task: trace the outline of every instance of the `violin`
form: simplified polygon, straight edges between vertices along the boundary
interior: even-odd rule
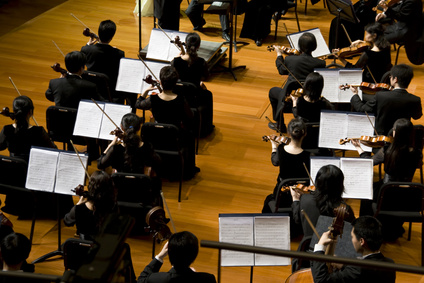
[[[117,128],[113,130],[110,133],[110,135],[114,135],[120,139],[123,140],[125,136],[125,133],[119,128]]]
[[[92,32],[91,31],[89,28],[85,28],[83,32],[83,35],[87,37],[92,37],[90,38],[97,40],[95,41],[100,41],[100,40],[97,34],[96,34]]]
[[[339,50],[333,50],[333,55],[335,55],[342,58],[348,57],[359,54],[368,49],[372,47],[372,43],[368,42],[363,42],[365,43],[360,43],[354,46],[342,48]]]
[[[169,219],[165,217],[165,212],[162,207],[158,206],[156,206],[149,210],[146,216],[146,222],[149,227],[147,228],[151,231],[150,232],[154,233],[154,237],[157,239],[157,243],[159,244],[164,241],[169,239],[172,235],[172,233],[167,225],[169,221]]]
[[[386,90],[390,91],[391,90],[394,88],[388,84],[383,83],[379,83],[375,84],[373,83],[363,82],[360,84],[356,84],[348,85],[350,84],[340,85],[338,89],[345,90],[351,87],[358,87],[365,93],[370,94],[374,94],[379,91]]]
[[[75,188],[71,190],[71,191],[75,193],[75,195],[86,198],[88,198],[88,192],[84,190],[84,186],[80,184],[81,185],[79,185]]]
[[[15,115],[12,111],[11,113],[9,107],[4,107],[0,112],[0,114],[6,117],[10,117],[13,120],[15,120]]]
[[[185,43],[184,43],[180,41],[180,37],[178,36],[176,36],[175,39],[170,41],[172,43],[173,43],[179,47],[181,51],[181,55],[185,55],[186,54],[184,46],[185,46]]]
[[[292,186],[282,187],[281,190],[282,192],[289,191],[292,189],[296,191],[302,195],[303,194],[308,194],[315,191],[315,189],[316,189],[314,185],[308,186],[307,186],[303,184],[299,183],[294,186]]]
[[[297,90],[293,90],[290,95],[290,96],[286,96],[285,101],[288,102],[292,101],[292,97],[291,96],[298,97],[300,97],[304,95],[304,91],[303,88],[298,88]]]
[[[390,7],[400,2],[402,0],[385,0],[387,1],[383,1],[386,6],[389,7]],[[379,1],[379,4],[378,2],[377,6],[376,6],[372,8],[373,11],[377,11],[380,8],[382,8],[382,6]]]
[[[380,136],[373,137],[369,136],[362,136],[359,138],[352,138],[340,139],[339,144],[342,145],[353,140],[359,140],[360,143],[366,146],[371,147],[382,147],[387,143],[392,143],[393,141],[393,137],[380,135]]]
[[[161,86],[159,82],[155,80],[154,81],[152,77],[149,73],[149,75],[147,75],[145,79],[142,80],[149,84],[157,88],[158,88],[159,91],[162,92],[162,90]]]
[[[274,46],[267,46],[267,50],[270,51],[274,51],[275,49],[279,49],[281,53],[288,55],[299,55],[302,53],[298,50],[293,48],[290,48],[282,46],[278,46],[272,45]]]
[[[290,143],[291,139],[289,137],[282,135],[284,136],[278,136],[273,134],[266,136],[266,135],[262,137],[262,140],[268,142],[270,140],[275,142],[280,145],[281,144],[289,145],[288,144]]]
[[[65,69],[61,68],[60,64],[58,63],[56,63],[52,66],[50,67],[55,71],[61,73],[65,78],[68,74],[68,71]]]

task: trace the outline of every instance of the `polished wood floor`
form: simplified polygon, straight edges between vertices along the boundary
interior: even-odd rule
[[[266,44],[287,44],[284,31],[281,27],[276,41],[271,34],[260,48],[252,41],[246,40],[251,44],[234,53],[234,66],[246,65],[246,69],[235,71],[237,81],[228,73],[214,73],[206,84],[214,96],[214,116],[215,132],[210,136],[201,140],[197,164],[202,170],[194,179],[183,183],[183,202],[177,203],[178,183],[164,183],[163,190],[178,232],[186,229],[195,233],[200,239],[218,240],[218,214],[223,213],[260,213],[265,195],[270,194],[275,184],[278,168],[272,166],[270,161],[271,145],[260,140],[262,136],[270,133],[265,116],[272,114],[268,104],[268,90],[272,87],[281,85],[284,78],[278,75],[275,66],[275,54],[266,51]],[[138,19],[133,15],[134,1],[92,0],[69,0],[13,28],[0,37],[0,97],[1,107],[10,106],[17,95],[9,80],[10,76],[22,94],[32,98],[35,105],[35,117],[40,125],[45,125],[45,109],[52,104],[43,97],[49,80],[59,76],[49,67],[56,62],[64,64],[62,56],[53,44],[53,39],[64,53],[80,49],[88,40],[81,34],[84,27],[69,14],[74,14],[95,31],[102,20],[111,19],[117,23],[118,29],[112,44],[125,51],[127,57],[135,58],[138,51]],[[420,265],[421,225],[413,224],[412,241],[407,241],[405,236],[393,243],[383,244],[382,251],[398,263]],[[57,248],[57,227],[55,221],[37,221],[33,247],[29,260],[33,260],[42,255]],[[307,16],[300,12],[300,25],[303,30],[318,27],[326,39],[332,17],[321,2],[313,6],[309,3]],[[135,270],[137,275],[149,261],[151,254],[151,237],[129,238]],[[254,267],[254,282],[282,282],[290,273],[290,266],[282,267]],[[217,251],[202,248],[194,266],[197,270],[217,274]],[[250,269],[245,267],[223,268],[222,282],[248,282]],[[205,32],[200,34],[203,40],[221,41],[218,16],[208,15]],[[63,261],[59,259],[36,264],[36,272],[51,274],[63,274]],[[414,66],[415,76],[408,90],[424,98],[424,86],[420,83],[424,78],[424,66]],[[143,18],[143,46],[147,45],[153,22],[152,17]],[[29,235],[30,221],[19,220],[11,216],[16,231]],[[284,20],[290,32],[296,32],[297,28],[293,12],[289,12]],[[420,276],[398,273],[398,282],[423,281]],[[62,241],[74,235],[76,228],[62,228]],[[190,32],[192,27],[185,15],[181,20],[181,31]],[[359,201],[349,200],[357,215],[359,211]],[[0,126],[11,123],[10,118],[0,117]],[[408,63],[405,53],[401,49],[399,62]],[[10,24],[19,17],[5,14]],[[299,242],[293,242],[290,247],[295,251]],[[305,0],[299,6],[299,12],[304,10]],[[181,9],[187,8],[187,1],[182,1]],[[240,15],[238,33],[243,19]],[[167,261],[163,269],[170,268]],[[423,124],[423,119],[413,122]],[[413,180],[420,181],[417,174]],[[25,13],[23,8],[18,13]],[[287,115],[286,120],[290,119],[291,115]],[[91,166],[91,172],[96,168]],[[7,155],[6,151],[0,153]]]

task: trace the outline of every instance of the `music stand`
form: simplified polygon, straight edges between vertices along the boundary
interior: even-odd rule
[[[354,8],[350,0],[327,0],[327,5],[329,12],[337,17],[336,31],[335,40],[335,46],[338,46],[338,36],[340,23],[340,19],[342,19],[351,22],[355,24],[359,23],[359,19],[357,18],[355,13]]]

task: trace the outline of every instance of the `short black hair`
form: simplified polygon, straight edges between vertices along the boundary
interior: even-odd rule
[[[29,239],[25,235],[18,233],[11,233],[4,238],[1,243],[1,252],[2,258],[5,263],[9,265],[16,265],[21,263],[27,259],[30,253],[31,249],[31,243]]]
[[[109,43],[112,39],[116,32],[116,25],[113,21],[109,20],[105,20],[100,23],[98,31],[98,35],[100,39],[101,42],[105,43]]]
[[[322,75],[316,72],[312,72],[306,77],[303,88],[304,88],[305,93],[311,100],[313,102],[317,101],[321,96],[324,85],[324,80]]]
[[[188,268],[194,261],[198,255],[199,245],[197,237],[193,233],[186,231],[176,233],[171,236],[169,240],[168,247],[168,253],[170,262],[176,270]]]
[[[356,237],[358,241],[362,238],[364,239],[366,244],[371,251],[378,251],[381,246],[383,241],[382,230],[382,224],[375,218],[371,216],[361,216],[352,222],[353,229],[353,233]]]
[[[178,73],[174,67],[170,66],[166,66],[162,68],[160,72],[160,79],[163,90],[170,90],[174,89],[175,86],[178,81],[179,78]]]
[[[295,140],[299,140],[306,135],[306,125],[301,118],[295,118],[291,120],[288,125],[288,132],[293,139]]]
[[[401,88],[407,88],[409,85],[413,77],[413,71],[412,67],[405,64],[400,64],[392,67],[390,74],[392,78],[397,78],[397,82]]]
[[[305,32],[299,37],[298,44],[300,51],[301,51],[307,54],[311,54],[317,47],[317,42],[315,37],[312,33],[308,32]]]
[[[73,51],[65,55],[65,65],[68,71],[72,73],[74,73],[78,72],[81,68],[85,66],[87,61],[86,56],[84,53],[77,51]]]

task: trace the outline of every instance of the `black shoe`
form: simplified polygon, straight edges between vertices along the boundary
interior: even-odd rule
[[[262,40],[261,39],[257,39],[256,42],[255,42],[258,47],[262,46]]]
[[[222,37],[224,40],[229,42],[230,40],[231,42],[230,34],[229,36],[228,32],[224,31],[222,33]]]
[[[200,25],[193,27],[193,30],[197,31],[201,31],[203,28],[203,27],[206,23],[207,22],[203,19],[202,18],[202,23]]]
[[[269,121],[268,126],[271,130],[277,131],[278,128],[277,123],[274,123],[270,122]]]

